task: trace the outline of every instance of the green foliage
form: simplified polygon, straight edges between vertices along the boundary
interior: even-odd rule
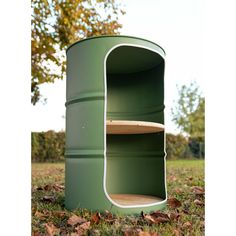
[[[31,147],[32,161],[37,162],[52,162],[63,161],[64,157],[65,147],[65,132],[46,131],[48,132],[33,132],[31,135]],[[166,145],[167,159],[187,159],[193,157],[204,157],[204,142],[202,138],[194,138],[187,140],[187,138],[179,134],[179,135],[170,134],[166,134]]]
[[[200,158],[204,158],[205,156],[205,145],[204,138],[202,137],[193,137],[195,138],[190,138],[189,141],[189,148],[193,156],[193,157]]]
[[[32,16],[31,27],[31,50],[32,54],[31,67],[32,68],[31,89],[32,94],[31,101],[34,105],[39,101],[40,97],[39,85],[45,83],[53,83],[57,79],[62,79],[65,72],[65,49],[73,42],[93,36],[104,35],[114,35],[119,34],[119,31],[122,25],[119,22],[119,18],[121,14],[125,14],[120,5],[114,0],[32,0],[31,3]]]
[[[183,85],[179,88],[178,86],[179,98],[177,102],[176,101],[176,105],[172,110],[173,120],[180,130],[186,134],[191,137],[204,137],[205,127],[205,98],[201,95],[200,90],[196,83],[192,82],[189,86]]]
[[[167,159],[173,159],[173,160],[177,159],[181,159],[191,157],[191,153],[189,153],[187,152],[188,148],[188,143],[187,139],[183,136],[179,134],[179,135],[170,134],[166,134],[166,145]]]
[[[46,131],[48,132],[34,132],[31,134],[31,138],[32,144],[31,142],[32,147],[31,149],[32,161],[41,162],[51,162],[62,161],[64,157],[65,147],[65,134],[66,133],[62,132]]]

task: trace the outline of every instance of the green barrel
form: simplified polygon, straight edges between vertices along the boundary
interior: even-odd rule
[[[122,36],[100,36],[82,40],[71,45],[67,51],[66,111],[65,192],[65,204],[67,209],[85,208],[94,211],[101,211],[108,210],[114,213],[135,214],[142,211],[146,212],[163,209],[166,205],[167,196],[166,187],[166,174],[164,118],[164,69],[165,63],[164,59],[165,53],[161,47],[150,41],[134,37]]]

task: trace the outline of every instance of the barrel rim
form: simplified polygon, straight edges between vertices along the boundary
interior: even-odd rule
[[[114,37],[113,38],[117,37],[118,39],[118,37],[125,38],[130,38],[142,40],[153,44],[159,47],[163,52],[166,57],[166,53],[165,51],[161,46],[154,42],[150,40],[139,37],[126,35],[102,35],[100,36],[94,36],[79,40],[73,43],[67,47],[66,52],[67,53],[70,48],[75,45],[82,42],[89,40],[101,38],[105,38],[112,37],[110,38]]]

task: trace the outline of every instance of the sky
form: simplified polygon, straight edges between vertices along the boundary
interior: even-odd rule
[[[126,13],[120,20],[123,26],[121,30],[121,34],[144,38],[152,41],[163,47],[166,53],[165,80],[165,124],[166,132],[175,133],[179,133],[176,125],[172,122],[171,109],[174,105],[174,102],[178,97],[176,85],[188,84],[192,81],[195,80],[204,94],[204,84],[202,71],[203,67],[202,59],[204,55],[203,50],[203,24],[204,0],[147,0],[143,1],[127,0],[124,6]],[[65,130],[65,96],[66,83],[65,79],[61,81],[57,81],[53,84],[44,84],[40,86],[40,90],[43,96],[47,101],[46,103],[40,102],[34,106],[31,106],[31,131],[42,131],[53,130],[58,131]]]

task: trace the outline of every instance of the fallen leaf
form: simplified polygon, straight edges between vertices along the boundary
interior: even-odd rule
[[[77,236],[81,236],[86,234],[87,231],[90,227],[90,221],[88,221],[84,223],[80,225],[79,225],[75,228],[77,235]]]
[[[164,213],[158,212],[160,211],[156,211],[150,214],[155,219],[156,223],[161,223],[170,222],[170,219],[168,215]]]
[[[141,212],[141,216],[149,223],[151,224],[156,223],[156,224],[160,223],[163,223],[170,222],[170,219],[168,215],[164,213],[162,213],[158,211],[154,212],[150,213],[152,214],[143,214],[143,212]]]
[[[158,234],[156,232],[152,233],[144,231],[142,231],[138,233],[138,236],[158,236]]]
[[[128,226],[126,227],[124,227],[122,231],[123,231],[123,236],[135,236],[136,235],[137,236],[140,231],[143,231],[141,229]]]
[[[36,217],[40,219],[45,219],[46,217],[42,212],[36,211],[34,215]]]
[[[92,215],[91,218],[91,223],[95,224],[99,224],[101,217],[100,213],[98,211],[97,213]]]
[[[133,231],[129,230],[125,230],[127,231],[123,231],[123,236],[131,236],[135,235]],[[135,233],[136,233],[136,232],[135,231]]]
[[[176,192],[178,194],[183,193],[183,189],[181,188],[177,188],[173,191]]]
[[[191,222],[188,221],[186,222],[182,225],[182,228],[187,229],[187,228],[191,228],[192,226]]]
[[[168,205],[172,208],[177,208],[181,206],[182,205],[180,201],[175,198],[169,198],[167,201]]]
[[[203,206],[204,204],[205,203],[200,200],[196,199],[195,198],[194,203],[199,206]]]
[[[48,216],[52,213],[51,212],[47,210],[43,210],[43,214],[46,216]]]
[[[72,226],[77,225],[75,224],[80,224],[85,222],[87,221],[83,218],[74,214],[68,219],[67,224],[68,224]]]
[[[56,184],[51,185],[53,184],[48,184],[46,185],[42,188],[41,186],[41,190],[42,189],[46,191],[52,191],[50,190],[60,191],[64,190],[65,186],[64,188],[64,185]]]
[[[38,231],[33,231],[32,234],[34,236],[41,236],[40,232]]]
[[[50,236],[58,235],[60,233],[60,229],[56,227],[56,226],[51,223],[47,223],[45,224],[47,235]]]
[[[125,227],[127,228],[123,229],[123,235],[126,236],[157,236],[159,235],[155,232],[149,232],[143,231],[139,228],[129,227]]]
[[[190,213],[188,209],[184,209],[182,210],[185,214],[189,214]]]
[[[43,190],[48,191],[52,190],[52,185],[47,184],[47,186],[46,184],[43,188]]]
[[[169,177],[171,181],[176,181],[177,180],[176,176],[172,175]]]
[[[194,186],[192,187],[191,188],[192,192],[197,195],[204,195],[204,188],[199,186]]]
[[[52,202],[50,203],[55,202],[55,196],[45,196],[41,199],[46,202]]]
[[[113,214],[110,212],[106,210],[104,215],[106,219],[112,219],[113,218]]]
[[[114,217],[112,213],[106,210],[104,216],[104,217],[105,222],[112,224],[115,222],[116,222],[117,219],[115,218]]]
[[[155,223],[155,219],[150,215],[148,214],[146,214],[143,216],[145,220],[149,223]]]
[[[178,220],[180,218],[180,214],[179,213],[171,212],[169,215],[169,217],[171,221]]]
[[[66,212],[62,211],[54,211],[52,212],[54,216],[62,218],[63,217],[66,215]]]
[[[181,236],[181,234],[179,230],[177,229],[173,229],[173,234],[174,232],[175,236]]]
[[[39,186],[41,187],[36,187],[36,190],[43,190],[43,187]]]
[[[54,187],[53,188],[57,191],[61,191],[65,189],[65,186],[64,185],[56,184],[52,186]]]
[[[200,221],[200,227],[203,231],[205,227],[205,222],[204,221]]]

